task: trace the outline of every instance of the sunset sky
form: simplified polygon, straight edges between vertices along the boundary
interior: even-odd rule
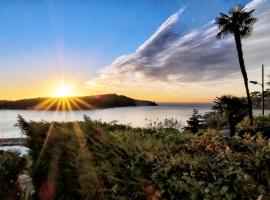
[[[260,81],[261,71],[260,64],[265,64],[265,74],[270,76],[270,0],[200,0],[99,0],[62,1],[44,0],[14,1],[2,0],[0,10],[0,99],[16,99],[48,96],[53,96],[58,85],[65,84],[73,88],[73,95],[80,96],[110,93],[122,94],[135,98],[153,100],[159,102],[211,102],[214,97],[224,94],[244,95],[244,87],[233,39],[229,37],[218,41],[215,37],[218,30],[213,20],[222,12],[227,12],[231,6],[239,3],[246,4],[247,9],[256,9],[255,16],[260,20],[255,24],[252,36],[243,40],[244,55],[248,72],[249,79]],[[251,91],[260,90],[259,86],[250,85]]]

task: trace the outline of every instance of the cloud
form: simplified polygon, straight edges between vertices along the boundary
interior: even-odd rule
[[[254,0],[252,1],[248,4],[246,6],[247,9],[256,9],[256,7],[262,5],[262,3],[266,2],[266,0]]]
[[[88,86],[118,88],[136,88],[144,86],[151,88],[159,88],[166,87],[166,91],[172,89],[176,86],[181,86],[204,83],[206,82],[211,84],[224,81],[225,78],[231,77],[235,77],[234,74],[239,72],[239,66],[234,41],[232,37],[220,40],[215,39],[218,31],[214,21],[210,22],[204,26],[184,35],[177,29],[176,25],[181,17],[181,13],[186,9],[184,8],[178,12],[169,17],[157,30],[154,34],[137,49],[133,53],[119,57],[110,65],[101,70],[99,76],[87,82]],[[252,36],[244,41],[244,51],[248,68],[250,70],[258,66],[259,62],[269,63],[270,41],[270,2],[263,0],[254,0],[245,7],[249,8],[256,8],[255,16],[260,19],[255,25],[254,32]]]

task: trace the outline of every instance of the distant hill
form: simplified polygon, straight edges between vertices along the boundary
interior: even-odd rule
[[[13,101],[4,100],[0,100],[0,109],[6,109],[37,110],[84,110],[94,109],[111,108],[116,107],[139,106],[154,106],[158,105],[155,102],[143,100],[138,100],[130,98],[126,96],[114,94],[105,94],[103,95],[88,96],[80,97],[56,98],[41,98],[25,99]]]

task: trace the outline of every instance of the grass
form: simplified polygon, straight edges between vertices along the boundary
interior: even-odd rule
[[[229,138],[210,130],[200,133],[196,135],[170,128],[133,129],[129,126],[103,123],[85,117],[84,121],[73,123],[26,122],[23,118],[19,118],[19,124],[27,138],[27,146],[31,149],[30,154],[32,162],[30,170],[36,192],[32,199],[148,199],[255,199],[259,198],[270,199],[270,145],[261,135],[249,136],[244,138],[237,137]]]

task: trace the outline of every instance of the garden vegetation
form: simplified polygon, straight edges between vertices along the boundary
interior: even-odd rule
[[[32,199],[150,199],[255,199],[259,198],[270,199],[270,149],[269,142],[261,134],[227,137],[213,130],[202,130],[195,134],[191,132],[185,132],[172,128],[156,128],[152,127],[148,129],[133,128],[123,125],[111,124],[94,121],[87,117],[82,121],[75,123],[26,122],[23,118],[19,116],[19,124],[27,139],[26,146],[30,148],[30,155],[32,162],[30,171],[35,189]]]

